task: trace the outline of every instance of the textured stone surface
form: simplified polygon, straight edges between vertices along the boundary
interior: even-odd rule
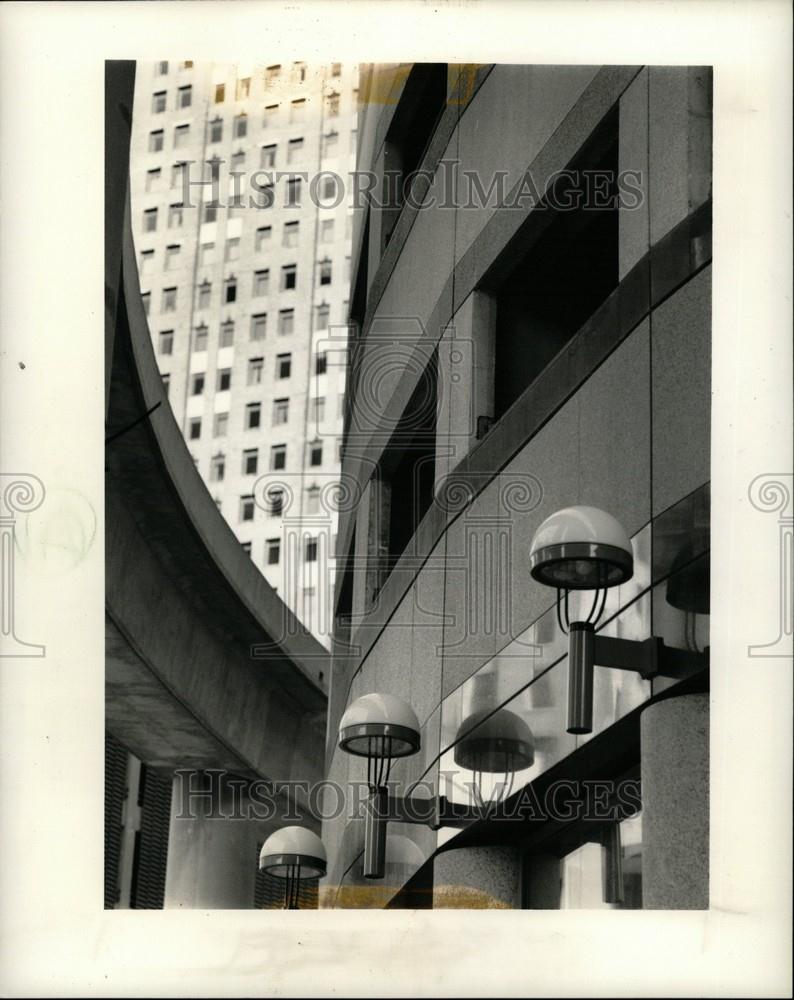
[[[711,340],[711,269],[709,265],[652,313],[651,342],[653,381],[653,513],[661,512],[710,478]]]
[[[633,171],[641,175],[641,180],[632,180],[632,185],[642,189],[642,204],[632,207],[628,204],[621,205],[619,217],[619,276],[621,281],[631,269],[648,251],[649,241],[647,188],[648,158],[648,72],[646,68],[627,89],[620,99],[619,152],[619,168],[622,174],[626,171]]]
[[[644,909],[706,909],[709,904],[709,694],[701,693],[663,700],[646,708],[641,717],[641,740],[643,856],[642,865]]]
[[[474,847],[445,851],[434,858],[433,909],[495,908],[520,908],[521,867],[517,848],[496,847]]]

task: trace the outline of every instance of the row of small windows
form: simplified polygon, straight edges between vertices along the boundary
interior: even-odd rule
[[[259,448],[243,449],[241,457],[241,475],[257,475],[260,471],[260,459]],[[270,447],[269,466],[270,471],[282,471],[286,469],[287,455],[287,444],[277,444]],[[210,463],[210,482],[221,482],[225,479],[227,460],[225,454],[221,452],[213,456]],[[323,457],[323,442],[317,439],[307,444],[307,452],[308,464],[313,467],[318,467],[322,465]],[[217,416],[226,416],[222,414]]]
[[[178,109],[189,108],[192,104],[192,85],[179,86],[176,92],[176,106]],[[167,92],[164,90],[155,92],[152,96],[152,113],[164,113],[167,109]]]
[[[332,130],[323,135],[321,145],[322,157],[329,158],[338,155],[339,143],[339,132]],[[275,167],[277,163],[278,144],[270,143],[260,147],[260,167],[265,168]],[[182,123],[175,126],[173,132],[173,148],[185,148],[189,143],[191,127],[189,123]],[[165,143],[165,129],[154,129],[149,132],[148,151],[154,153],[163,151]],[[217,118],[208,123],[207,142],[212,145],[223,140],[223,119]],[[233,118],[232,131],[233,138],[242,139],[248,135],[248,115],[242,114]],[[287,141],[287,163],[293,163],[298,159],[304,148],[303,136]],[[245,152],[241,150],[232,156],[232,168],[242,165],[245,161]],[[355,152],[357,137],[356,130],[350,132],[349,146],[350,152]],[[185,88],[187,93],[181,100],[191,101],[190,88]],[[297,112],[290,120],[301,120]]]
[[[334,208],[341,204],[338,193],[337,179],[333,174],[323,177],[320,189],[320,200],[330,203],[324,207]],[[302,203],[302,177],[291,177],[286,180],[284,207],[291,208],[300,208]],[[257,202],[249,205],[259,211],[264,211],[276,205],[275,189],[273,184],[260,185]],[[202,222],[207,223],[215,222],[218,217],[218,211],[222,206],[219,201],[213,199],[202,204]],[[144,210],[142,220],[144,232],[153,232],[157,230],[158,216],[158,207],[152,207]],[[230,218],[239,217],[246,208],[245,198],[234,196],[228,204],[228,213]],[[169,226],[183,224],[182,202],[177,202],[169,206]],[[146,188],[147,192],[154,191],[161,173],[157,168],[147,172]]]
[[[264,358],[252,358],[248,360],[247,377],[247,385],[261,384],[264,363]],[[281,380],[290,378],[292,367],[292,356],[289,352],[276,356],[275,375],[276,379]],[[216,391],[224,391],[230,389],[232,376],[231,369],[223,368],[216,371]],[[190,394],[194,396],[202,395],[205,387],[206,377],[205,373],[192,373]],[[318,356],[315,362],[320,362]],[[323,364],[325,364],[325,359],[323,355]]]
[[[156,68],[157,75],[167,75],[169,71],[169,61],[157,61]],[[193,68],[194,64],[192,60],[187,60],[179,62],[179,70],[188,70]]]
[[[270,487],[265,495],[266,513],[271,517],[282,517],[284,508],[284,491],[277,487]],[[241,521],[253,521],[256,504],[254,494],[244,494],[240,497],[239,516]],[[314,486],[306,489],[305,513],[320,513],[320,487]],[[314,562],[317,558],[317,538],[306,538],[305,558],[306,562]],[[268,558],[268,563],[272,565],[278,563],[278,557],[271,562]],[[335,539],[330,551],[332,555],[335,549]]]
[[[326,399],[323,395],[310,398],[309,421],[318,426],[325,421]],[[249,359],[247,385],[261,384],[261,376],[264,359]],[[254,429],[261,426],[261,404],[253,403],[246,412],[245,429]],[[216,374],[216,384],[218,391],[227,391],[231,386],[231,369],[220,369]],[[195,373],[191,378],[191,395],[202,395],[206,382],[206,373]],[[222,419],[215,429],[213,436],[222,436],[226,430],[226,425]],[[287,407],[279,407],[279,422],[286,422]],[[167,373],[162,376],[164,386],[168,394],[170,377]],[[340,392],[339,397],[340,417],[343,412],[344,396]],[[227,419],[228,415],[221,413],[216,416]],[[278,403],[285,403],[283,399]],[[274,418],[276,413],[274,408]],[[285,419],[281,420],[282,415]]]
[[[271,426],[280,426],[289,423],[289,397],[273,399],[271,415]],[[244,415],[243,426],[245,430],[257,429],[262,426],[262,402],[247,403]],[[212,415],[212,437],[224,437],[228,432],[229,412],[223,412]],[[317,424],[321,423],[325,412],[325,397],[315,397],[311,400],[312,408],[310,419]],[[203,418],[198,416],[190,419],[188,423],[188,436],[190,440],[199,440],[202,435]],[[308,463],[313,466],[322,465],[322,443],[318,441],[311,445]],[[273,469],[284,468],[280,465],[272,465]],[[203,375],[198,377],[203,379]]]
[[[252,297],[262,297],[269,293],[269,270],[254,271]],[[281,291],[295,290],[297,281],[297,265],[285,265],[281,270]],[[201,309],[209,308],[211,302],[212,283],[205,279],[196,290],[196,308]],[[222,304],[234,304],[237,300],[238,280],[233,276],[223,281]],[[161,312],[176,311],[178,288],[170,287],[162,289]],[[279,334],[293,333],[294,325],[294,309],[285,308],[279,311]],[[266,331],[266,313],[253,315],[251,339],[263,339]],[[332,266],[330,260],[319,263],[319,285],[324,286],[331,284]],[[166,270],[172,269],[179,261],[179,246],[166,248]],[[146,251],[141,254],[141,274],[146,276],[151,270],[153,251]],[[327,305],[318,307],[316,315],[318,324],[327,317]],[[150,298],[144,297],[144,303],[148,313]]]

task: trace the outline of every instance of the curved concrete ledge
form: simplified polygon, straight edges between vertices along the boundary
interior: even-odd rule
[[[163,391],[140,294],[126,186],[108,184],[106,195],[107,239],[106,260],[120,263],[119,271],[106,274],[109,357],[106,446],[106,602],[108,622],[106,705],[108,727],[129,749],[150,765],[220,767],[273,780],[319,780],[322,771],[326,697],[323,679],[329,677],[328,654],[283,603],[249,559],[217,509],[192,460]],[[114,148],[128,150],[131,80],[119,74],[114,82],[109,71],[107,126],[117,132]],[[110,222],[123,217],[123,228]]]

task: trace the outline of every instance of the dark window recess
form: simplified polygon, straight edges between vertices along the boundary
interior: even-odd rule
[[[172,785],[173,777],[171,773],[142,766],[139,799],[141,807],[140,829],[136,832],[134,850],[130,908],[141,909],[163,909],[170,822]]]
[[[396,112],[386,136],[385,145],[384,202],[381,253],[387,245],[413,180],[412,173],[420,167],[430,140],[445,106],[447,97],[447,64],[419,63],[414,65],[408,77]]]
[[[387,545],[387,556],[381,568],[379,589],[411,541],[422,519],[432,503],[435,474],[437,383],[438,359],[435,351],[418,384],[382,457],[379,471],[383,520],[386,536],[383,540]]]
[[[547,195],[547,210],[532,213],[525,231],[530,229],[536,216],[542,232],[520,232],[497,261],[494,270],[501,273],[496,283],[488,279],[484,285],[496,298],[495,395],[495,416],[498,420],[559,353],[619,283],[617,191],[618,155],[618,117],[614,111],[601,123],[568,169],[558,180],[553,197]],[[577,205],[575,209],[561,210],[553,205]]]

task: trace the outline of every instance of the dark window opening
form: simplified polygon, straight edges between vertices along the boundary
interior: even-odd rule
[[[447,100],[447,64],[424,63],[414,65],[408,77],[396,112],[385,141],[385,200],[388,206],[383,209],[381,253],[388,243],[413,180],[412,173],[419,168]]]
[[[495,420],[500,418],[551,362],[619,283],[617,182],[618,166],[618,113],[612,112],[599,126],[544,200],[547,205],[535,222],[544,228],[539,234],[520,233],[496,263],[496,271],[501,271],[498,281],[491,284],[496,301],[495,388]]]
[[[381,567],[380,582],[381,586],[409,544],[433,500],[435,469],[437,407],[437,381],[438,359],[435,351],[420,379],[418,384],[382,457],[380,467],[382,507],[387,555]]]

